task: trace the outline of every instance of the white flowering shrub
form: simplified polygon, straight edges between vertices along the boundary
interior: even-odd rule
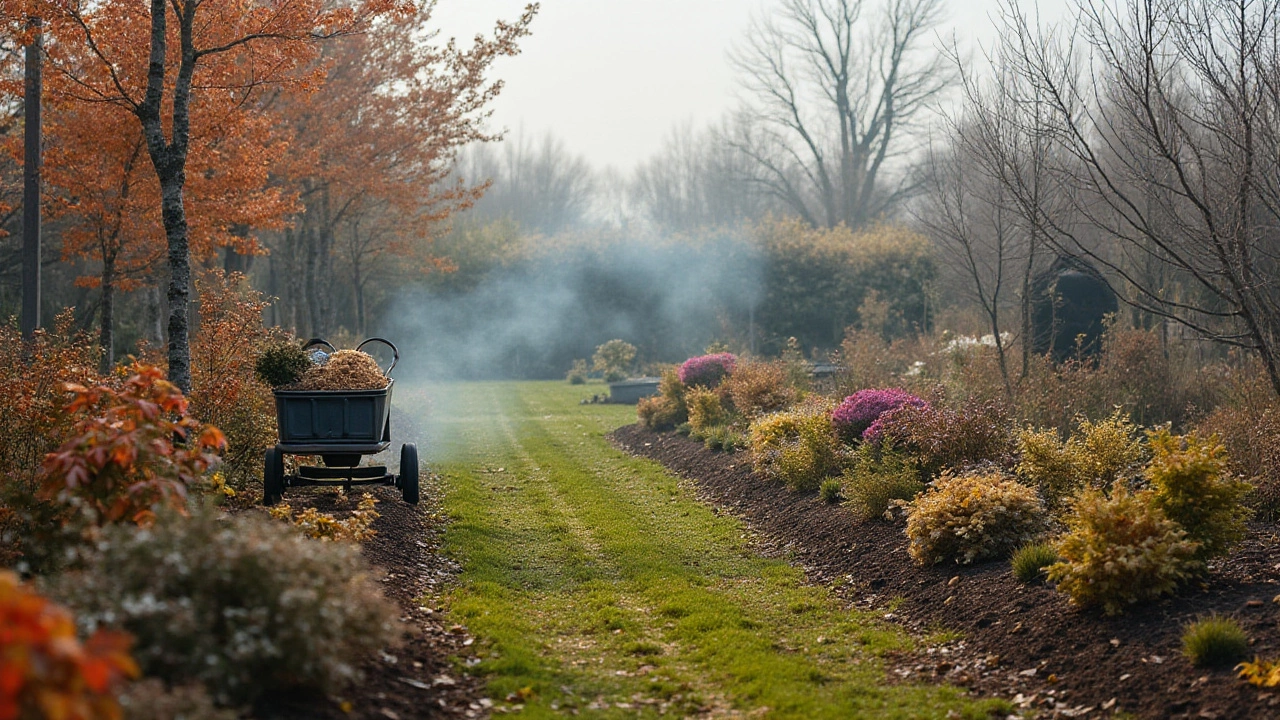
[[[174,684],[203,682],[217,701],[226,704],[248,703],[270,691],[299,686],[330,689],[357,678],[357,663],[368,653],[386,646],[396,635],[397,608],[382,597],[356,545],[307,539],[291,527],[252,512],[223,519],[208,509],[194,511],[192,517],[163,516],[150,529],[124,526],[107,528],[83,569],[55,580],[50,590],[77,610],[80,621],[89,628],[101,626],[121,628],[136,636],[134,655],[146,675]]]

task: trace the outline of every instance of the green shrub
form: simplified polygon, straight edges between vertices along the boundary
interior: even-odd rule
[[[1249,642],[1242,628],[1234,619],[1217,615],[1195,621],[1186,626],[1182,639],[1184,655],[1196,666],[1205,667],[1231,667],[1247,658],[1249,650]]]
[[[1096,423],[1081,419],[1076,430],[1065,443],[1061,442],[1056,431],[1051,429],[1025,429],[1018,436],[1020,460],[1017,469],[1018,475],[1039,488],[1051,507],[1057,508],[1084,487],[1106,490],[1143,458],[1143,449],[1135,427],[1122,412],[1117,411],[1107,419]]]
[[[1154,491],[1153,500],[1166,516],[1180,525],[1186,532],[1189,539],[1200,544],[1198,556],[1201,560],[1225,554],[1246,535],[1246,521],[1253,514],[1242,502],[1251,489],[1249,485],[1228,476],[1225,449],[1215,436],[1205,439],[1194,433],[1183,436],[1174,436],[1165,428],[1148,433],[1148,440],[1152,453],[1152,459],[1143,473]]]
[[[1048,543],[1033,543],[1022,546],[1012,557],[1011,564],[1014,576],[1019,580],[1025,583],[1031,583],[1044,580],[1046,575],[1046,568],[1060,560],[1059,556],[1053,546]]]
[[[220,703],[248,703],[265,694],[299,686],[330,690],[357,678],[357,664],[368,652],[385,647],[395,637],[397,609],[383,598],[355,544],[312,541],[259,513],[245,513],[224,519],[211,510],[200,508],[189,519],[166,513],[149,529],[114,527],[105,529],[95,552],[86,558],[84,570],[56,579],[53,590],[79,612],[87,626],[119,626],[137,638],[134,655],[146,675],[177,685],[201,681]]]
[[[909,455],[898,450],[889,441],[878,445],[867,443],[858,447],[853,456],[852,466],[843,474],[843,488],[849,504],[860,517],[869,520],[883,517],[894,500],[910,501],[925,489],[916,462]]]
[[[722,425],[711,428],[705,432],[700,434],[705,445],[710,449],[715,451],[734,452],[745,447],[747,443],[745,436],[735,430],[731,427]]]
[[[594,371],[601,373],[606,382],[615,382],[625,379],[633,366],[637,353],[636,347],[620,339],[613,339],[597,347],[592,359]]]
[[[1127,606],[1171,593],[1184,581],[1198,573],[1204,566],[1196,558],[1199,544],[1187,538],[1186,532],[1155,505],[1149,492],[1131,493],[1122,482],[1116,482],[1109,497],[1100,490],[1088,488],[1075,499],[1066,522],[1069,531],[1055,543],[1055,548],[1062,559],[1048,568],[1048,578],[1076,604],[1085,607],[1101,606],[1108,615],[1120,614]]]
[[[822,481],[840,470],[841,458],[840,443],[831,427],[828,417],[829,407],[813,402],[790,411],[775,413],[756,420],[751,426],[749,442],[754,470],[766,479],[782,481],[795,490],[816,490]]]
[[[273,388],[284,386],[297,382],[308,369],[312,367],[312,363],[299,344],[291,342],[277,342],[266,347],[256,361],[254,367],[256,377]]]
[[[728,416],[721,403],[721,399],[717,393],[701,387],[696,387],[688,390],[686,394],[686,401],[688,421],[693,432],[700,436],[714,427],[727,423]]]
[[[585,384],[587,380],[589,371],[586,359],[575,359],[571,368],[566,375],[566,380],[572,385],[578,385]]]
[[[1035,491],[999,473],[987,472],[962,475],[945,473],[909,505],[906,532],[909,542],[908,550],[914,560],[921,565],[937,563],[950,558],[963,565],[982,559],[1006,556],[1044,530],[1046,513],[1042,502]]]
[[[819,490],[819,494],[823,501],[829,504],[837,504],[842,498],[842,481],[838,478],[829,478],[821,483]]]

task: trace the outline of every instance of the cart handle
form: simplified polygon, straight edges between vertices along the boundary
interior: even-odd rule
[[[327,341],[320,338],[313,338],[306,342],[302,347],[304,351],[316,345],[325,345],[330,351],[330,353],[336,352],[336,348]]]
[[[391,372],[400,359],[400,355],[396,346],[388,340],[382,338],[374,337],[365,340],[357,346],[356,350],[359,351],[366,345],[373,342],[378,342],[386,345],[393,351],[393,359],[390,365],[383,373],[389,377]]]

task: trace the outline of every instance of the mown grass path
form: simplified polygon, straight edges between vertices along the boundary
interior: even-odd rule
[[[988,709],[950,688],[887,684],[878,654],[911,644],[901,632],[869,615],[848,611],[827,590],[806,585],[801,572],[781,561],[763,558],[749,548],[742,525],[698,502],[691,490],[656,464],[616,451],[604,434],[633,420],[634,408],[577,404],[588,391],[561,383],[494,383],[434,386],[427,457],[446,480],[445,508],[451,519],[444,550],[462,564],[461,582],[449,599],[449,611],[477,637],[477,653],[499,711],[518,709],[525,716],[645,717],[906,718],[983,717]]]

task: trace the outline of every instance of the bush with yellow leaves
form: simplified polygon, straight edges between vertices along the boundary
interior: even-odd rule
[[[1051,508],[1059,508],[1073,495],[1086,487],[1105,490],[1136,465],[1143,458],[1143,447],[1136,428],[1122,412],[1118,410],[1108,418],[1097,423],[1081,418],[1076,429],[1065,443],[1059,440],[1057,430],[1025,428],[1018,436],[1019,463],[1017,467],[1018,475],[1040,490]]]
[[[1266,660],[1256,656],[1252,662],[1245,662],[1236,666],[1239,677],[1257,687],[1270,688],[1280,687],[1280,660]]]
[[[1132,493],[1121,480],[1114,485],[1109,497],[1100,490],[1088,488],[1075,499],[1066,521],[1069,531],[1054,544],[1061,560],[1048,568],[1048,578],[1076,604],[1085,607],[1101,606],[1107,615],[1121,614],[1127,606],[1171,593],[1182,583],[1201,571],[1204,565],[1197,557],[1200,545],[1189,537],[1179,524],[1166,516],[1153,499],[1151,491]]]
[[[700,437],[707,433],[713,428],[726,424],[729,419],[729,414],[723,406],[719,395],[714,391],[699,387],[689,388],[685,397],[689,424],[692,432]]]
[[[310,539],[361,542],[369,539],[377,533],[371,526],[380,515],[375,509],[378,500],[372,495],[366,492],[353,512],[345,519],[340,520],[313,507],[307,508],[296,514],[288,503],[281,503],[271,508],[268,512],[272,518],[291,523]]]
[[[637,409],[640,422],[646,427],[655,430],[668,430],[688,421],[688,410],[685,397],[687,390],[679,378],[678,371],[673,367],[664,371],[661,376],[658,395],[640,399]]]
[[[756,472],[767,479],[781,481],[796,490],[815,490],[826,477],[840,472],[842,461],[841,445],[832,428],[829,419],[830,407],[819,402],[805,404],[792,410],[764,416],[751,424],[749,442],[753,466]]]
[[[906,534],[909,540],[908,552],[918,564],[925,565],[952,559],[961,565],[979,560],[1007,556],[1043,532],[1046,526],[1046,512],[1042,501],[1034,490],[999,472],[987,471],[964,475],[942,474],[927,490],[908,505]]]
[[[1168,518],[1178,523],[1186,532],[1189,539],[1199,543],[1198,557],[1202,560],[1225,554],[1246,535],[1246,523],[1253,513],[1243,503],[1251,488],[1249,484],[1229,476],[1225,449],[1216,436],[1204,438],[1195,433],[1175,437],[1166,427],[1148,433],[1148,442],[1153,456],[1144,473],[1153,491],[1152,500]]]

